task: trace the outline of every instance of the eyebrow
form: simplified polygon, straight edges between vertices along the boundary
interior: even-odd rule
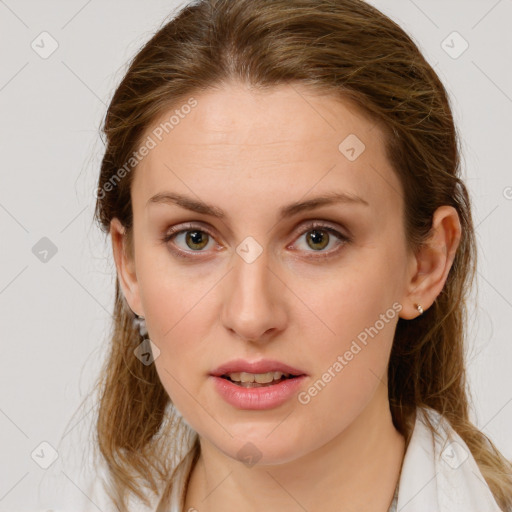
[[[359,204],[369,206],[368,202],[357,195],[345,192],[332,192],[307,200],[292,203],[283,207],[279,211],[280,218],[284,218],[291,217],[299,213],[315,209],[324,206],[338,203],[347,204]],[[226,219],[226,213],[220,208],[202,201],[181,194],[168,192],[162,192],[154,195],[147,201],[146,206],[158,203],[176,205],[188,210],[222,219]]]

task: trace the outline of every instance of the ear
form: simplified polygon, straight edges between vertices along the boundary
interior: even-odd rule
[[[135,264],[134,255],[129,255],[125,228],[117,218],[112,218],[110,225],[110,233],[112,242],[113,254],[117,270],[118,279],[124,296],[131,310],[140,316],[145,316],[141,306],[138,283],[135,268]]]
[[[408,277],[407,290],[402,303],[404,305],[399,316],[405,319],[411,319],[420,315],[415,304],[420,304],[425,312],[430,307],[442,290],[453,262],[461,237],[461,226],[457,211],[452,206],[444,205],[435,210],[430,236],[421,248],[412,256],[411,265],[411,270]]]

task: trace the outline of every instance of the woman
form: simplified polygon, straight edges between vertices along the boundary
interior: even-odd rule
[[[133,497],[147,504],[156,496],[157,510],[304,510],[495,511],[512,509],[512,466],[470,421],[464,362],[465,304],[474,275],[475,241],[468,193],[460,177],[458,142],[446,90],[409,36],[389,18],[361,0],[199,0],[186,7],[156,33],[135,58],[111,101],[105,121],[106,148],[97,190],[97,220],[111,239],[118,274],[111,351],[100,380],[101,398],[97,426],[99,452],[109,468],[107,490],[121,511]]]

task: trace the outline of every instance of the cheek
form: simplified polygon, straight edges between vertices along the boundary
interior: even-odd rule
[[[304,297],[303,301],[306,307],[300,308],[301,321],[303,332],[311,332],[306,338],[314,341],[316,348],[321,348],[322,352],[330,352],[348,347],[351,341],[359,336],[364,339],[365,330],[377,324],[379,338],[392,338],[394,330],[392,324],[397,322],[398,318],[396,311],[398,293],[396,283],[399,279],[388,266],[388,259],[378,255],[376,250],[372,254],[362,255],[353,262],[333,269],[328,272],[318,273],[311,279],[295,282],[294,291],[300,297]],[[385,316],[383,325],[381,315]]]
[[[154,363],[163,385],[170,397],[175,402],[179,410],[186,409],[186,404],[195,403],[191,396],[197,396],[201,382],[210,368],[207,354],[211,352],[211,327],[216,317],[213,302],[216,295],[215,284],[219,281],[218,276],[188,267],[184,272],[168,258],[166,264],[160,266],[153,260],[151,264],[143,265],[138,273],[140,294],[145,313],[149,337],[161,351]]]
[[[329,404],[335,404],[341,407],[352,407],[356,410],[369,399],[381,379],[385,379],[388,362],[401,305],[396,299],[396,276],[386,268],[389,264],[386,257],[374,250],[359,258],[351,264],[330,273],[329,280],[317,275],[316,286],[309,286],[303,281],[296,294],[307,298],[307,308],[302,308],[300,327],[307,348],[300,350],[302,357],[312,360],[317,384],[305,397],[304,401],[317,402],[320,415],[323,407],[328,414]]]
[[[166,346],[186,339],[189,347],[191,339],[201,338],[201,326],[205,324],[205,317],[215,294],[215,286],[219,280],[219,271],[212,271],[211,265],[203,264],[188,264],[177,262],[175,257],[166,249],[164,244],[147,250],[142,250],[137,265],[137,272],[141,302],[145,311],[148,325],[151,330],[151,335]],[[198,320],[203,317],[203,321]]]
[[[199,304],[191,309],[185,307],[177,300],[175,310],[171,312],[171,304],[167,303],[165,310],[161,316],[154,316],[149,333],[151,338],[160,349],[160,354],[154,363],[161,382],[174,405],[183,416],[197,426],[198,418],[202,421],[206,419],[201,416],[204,412],[202,405],[207,403],[202,393],[204,384],[209,368],[204,365],[208,363],[207,344],[212,339],[207,335],[208,330],[203,327],[205,323],[204,312]]]
[[[387,379],[386,375],[390,351],[401,305],[382,298],[386,295],[381,291],[367,285],[366,279],[354,281],[331,282],[322,297],[316,299],[316,309],[323,312],[322,319],[329,328],[317,322],[314,327],[311,319],[303,324],[304,340],[307,340],[308,348],[304,353],[310,357],[315,372],[303,393],[298,398],[306,417],[315,419],[304,424],[304,428],[310,431],[311,436],[315,436],[315,430],[321,427],[326,437],[333,435],[347,427],[363,411],[378,389],[383,387]],[[323,336],[317,333],[321,331],[327,333]]]

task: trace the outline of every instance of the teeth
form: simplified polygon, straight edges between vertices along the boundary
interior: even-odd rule
[[[232,381],[250,383],[254,382],[263,384],[272,382],[274,380],[279,380],[283,376],[288,377],[289,374],[277,371],[275,372],[269,372],[261,374],[255,374],[244,372],[233,373],[227,374]]]

